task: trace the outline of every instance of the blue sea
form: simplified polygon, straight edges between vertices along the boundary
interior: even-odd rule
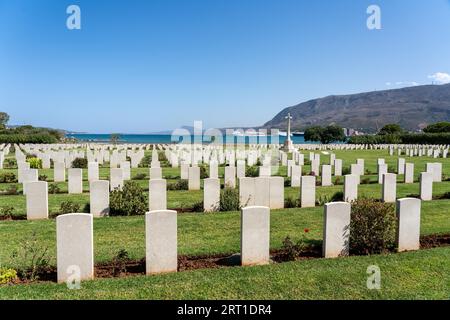
[[[120,134],[119,139],[120,143],[152,144],[167,144],[181,142],[189,142],[191,138],[186,137],[182,137],[177,141],[173,141],[171,135],[153,134]],[[67,134],[67,138],[74,138],[80,141],[87,142],[107,143],[111,141],[111,134]],[[227,136],[223,140],[239,144],[242,143],[250,144],[265,143],[271,143],[271,136],[263,137],[249,137]],[[305,143],[304,136],[292,136],[293,143],[298,144]],[[212,141],[209,136],[203,136],[203,142],[208,143]],[[284,143],[286,137],[279,136],[279,143]],[[193,138],[200,142],[202,138],[199,136]]]

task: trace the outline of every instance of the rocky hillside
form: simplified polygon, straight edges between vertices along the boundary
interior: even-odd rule
[[[343,127],[351,128],[367,132],[375,132],[384,125],[390,123],[398,123],[405,129],[413,131],[423,128],[428,124],[440,121],[450,121],[450,84],[446,85],[434,85],[418,86],[392,90],[379,91],[348,95],[329,96],[324,98],[312,100],[284,109],[271,120],[263,126],[267,128],[286,128],[285,116],[290,112],[293,118],[292,123],[294,130],[304,130],[307,126],[337,124]]]

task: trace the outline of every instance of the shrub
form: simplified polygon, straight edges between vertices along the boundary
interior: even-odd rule
[[[319,195],[319,196],[316,201],[317,205],[322,206],[323,206],[327,203],[332,202],[331,199],[331,197],[327,195]]]
[[[30,164],[30,168],[35,169],[42,169],[42,160],[36,157],[32,157],[26,160]]]
[[[347,175],[351,173],[351,171],[350,167],[344,167],[342,170],[342,175]]]
[[[135,175],[132,179],[133,180],[144,180],[147,176],[147,174],[143,173],[139,173]]]
[[[284,182],[284,187],[291,187],[291,177],[290,179],[289,177],[285,179]]]
[[[17,160],[13,158],[7,158],[9,159],[5,159],[4,164],[4,168],[6,169],[10,169],[17,168]]]
[[[88,162],[86,158],[77,158],[72,161],[71,167],[74,168],[84,169],[88,167]]]
[[[343,184],[342,177],[338,176],[334,178],[336,179],[335,180],[334,184],[337,185],[341,185]]]
[[[331,202],[335,202],[344,201],[344,193],[342,191],[338,191],[333,194],[331,198]]]
[[[13,269],[0,268],[0,284],[6,284],[13,283],[17,278],[17,271]]]
[[[48,177],[47,175],[39,175],[38,180],[41,181],[47,181]]]
[[[69,200],[70,201],[63,201],[60,205],[59,215],[60,214],[77,213],[80,209],[80,205]]]
[[[360,183],[363,184],[370,184],[370,178],[368,177],[364,177],[362,178]]]
[[[192,206],[191,210],[194,212],[203,212],[204,210],[204,203],[203,201],[199,201],[195,203]]]
[[[136,182],[132,181],[126,181],[124,185],[121,190],[117,189],[112,191],[110,194],[110,216],[122,216],[143,215],[147,211],[148,205],[147,198],[143,190]]]
[[[309,229],[305,228],[301,239],[299,239],[297,243],[294,243],[288,235],[283,241],[282,244],[282,250],[284,258],[284,260],[290,261],[294,261],[298,259],[305,250],[307,248],[306,243],[307,237],[306,239],[306,234],[309,233]]]
[[[353,202],[351,210],[350,237],[350,251],[355,254],[361,254],[365,255],[382,253],[392,249],[395,245],[396,229],[396,222],[397,222],[394,205],[381,202],[372,199],[362,198]]]
[[[146,154],[142,159],[138,166],[139,167],[146,168],[150,167],[151,161],[151,156],[150,154]]]
[[[0,173],[0,183],[17,183],[18,181],[15,174],[11,172]]]
[[[176,191],[184,190],[188,190],[188,180],[184,179],[181,179],[174,183],[169,183],[167,188],[169,189],[167,190],[178,190]]]
[[[42,246],[41,241],[37,240],[36,232],[33,232],[29,237],[22,240],[19,248],[12,253],[12,257],[13,265],[17,271],[17,273],[21,279],[32,281],[38,280],[40,276],[46,273],[49,269],[49,262],[48,247]]]
[[[294,208],[298,207],[299,204],[297,199],[296,199],[292,197],[289,197],[285,199],[284,206],[286,208]]]
[[[0,143],[23,144],[27,143],[34,144],[50,144],[57,143],[58,139],[50,134],[0,134]]]
[[[124,249],[121,249],[113,256],[112,263],[113,272],[114,276],[117,276],[125,272],[126,272],[126,265],[130,260],[128,252]]]
[[[205,179],[209,177],[205,166],[201,166],[199,167],[200,169],[200,177],[201,179]]]
[[[250,166],[246,168],[246,174],[245,172],[246,177],[258,177],[259,175],[259,167],[257,166]]]
[[[12,219],[15,210],[14,207],[6,206],[1,208],[0,209],[0,217],[3,219]]]
[[[59,187],[56,183],[53,183],[48,186],[48,190],[50,194],[56,194],[61,192],[60,188]]]
[[[238,189],[234,188],[225,187],[221,192],[220,197],[220,211],[236,211],[240,210],[239,196],[239,192]]]

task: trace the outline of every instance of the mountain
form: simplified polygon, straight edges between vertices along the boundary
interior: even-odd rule
[[[335,95],[309,101],[284,109],[271,120],[263,125],[267,129],[273,128],[286,129],[286,116],[290,112],[293,119],[291,123],[293,130],[303,130],[309,126],[336,124],[348,128],[356,129],[368,133],[375,132],[386,124],[397,123],[405,129],[412,131],[423,129],[427,124],[443,121],[450,121],[450,84],[445,85],[428,85],[347,95]]]

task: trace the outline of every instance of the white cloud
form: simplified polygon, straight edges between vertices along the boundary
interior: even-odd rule
[[[446,84],[450,83],[450,74],[441,72],[438,72],[434,74],[427,77],[432,80],[437,84]]]

